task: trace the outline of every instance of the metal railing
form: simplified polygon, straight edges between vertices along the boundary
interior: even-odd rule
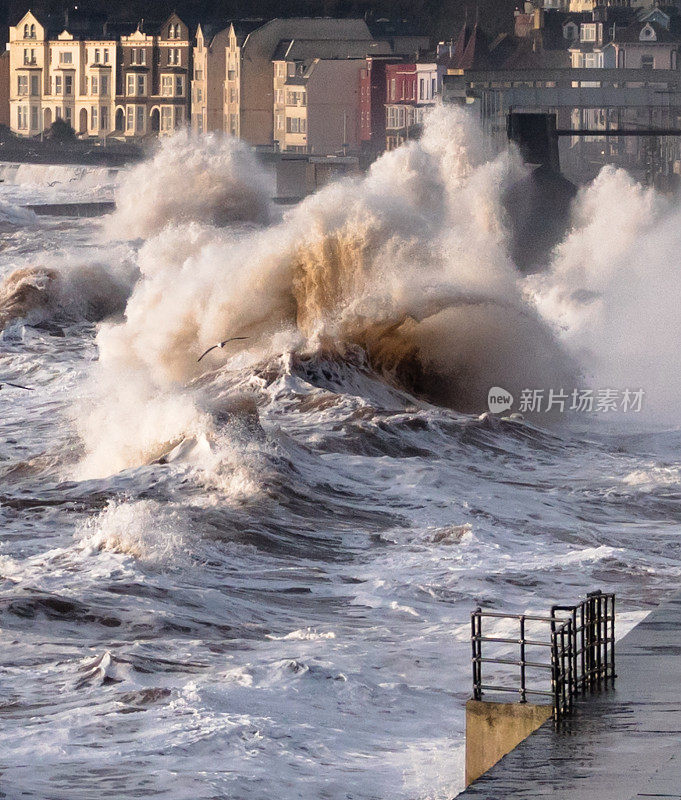
[[[526,614],[507,614],[476,609],[471,616],[471,638],[474,699],[481,700],[484,692],[516,693],[521,703],[527,702],[528,696],[550,697],[556,722],[572,711],[576,697],[605,687],[615,679],[615,595],[597,591],[590,593],[577,606],[553,605],[549,616]],[[511,686],[484,682],[483,667],[484,663],[519,667],[519,681]],[[518,622],[520,637],[483,635],[482,622],[484,618],[511,620]],[[483,655],[483,642],[518,645],[518,657]],[[534,684],[528,685],[528,671],[547,675],[545,682],[551,688],[539,688]],[[527,633],[528,625],[534,628],[547,626],[547,637]],[[547,658],[539,660],[541,651],[547,652]],[[539,654],[528,656],[528,649]]]

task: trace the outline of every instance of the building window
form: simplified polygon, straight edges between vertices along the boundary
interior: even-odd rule
[[[184,76],[180,75],[175,76],[175,95],[179,97],[184,96]]]
[[[276,129],[281,131],[284,127],[284,120],[285,118],[283,114],[277,114],[276,117]]]
[[[161,95],[168,97],[173,95],[173,75],[161,75]]]
[[[172,106],[163,106],[161,109],[161,115],[160,126],[162,131],[168,131],[172,129]]]
[[[73,75],[66,75],[64,79],[64,95],[73,95]]]
[[[107,131],[109,127],[109,108],[106,106],[102,106],[100,110],[101,129]]]
[[[31,129],[36,130],[39,128],[39,108],[36,106],[31,106],[30,113],[31,123]]]
[[[36,75],[31,75],[31,82],[30,80],[31,88],[31,95],[36,96],[40,95],[40,76]]]
[[[142,105],[136,107],[136,133],[145,133],[145,117],[146,107]]]
[[[134,129],[134,115],[135,111],[134,106],[128,105],[126,108],[126,130],[132,132]]]
[[[62,95],[62,88],[63,84],[61,75],[57,75],[54,79],[54,95]]]
[[[64,108],[64,117],[66,122],[70,125],[71,125],[72,121],[72,111],[71,107],[68,106]]]
[[[31,49],[24,49],[24,65],[35,65],[36,63],[35,51],[32,47]]]
[[[103,63],[106,64],[109,62],[109,50],[104,48],[103,53]]]
[[[304,106],[306,105],[306,91],[289,91],[287,94],[287,105]]]
[[[60,51],[59,58],[59,62],[63,64],[73,64],[73,56],[72,52],[68,51]]]
[[[101,53],[100,49],[95,49],[94,52],[94,61],[95,65],[100,63],[100,59]]]
[[[131,64],[136,65],[146,65],[146,50],[143,48],[133,48],[131,51]]]
[[[91,79],[91,94],[95,96],[98,92],[98,77],[93,75]]]
[[[641,69],[654,69],[654,56],[648,55],[641,55]]]
[[[91,106],[91,129],[96,130],[98,129],[98,108],[95,106]]]
[[[36,31],[35,24],[24,24],[24,39],[36,39]]]
[[[170,48],[168,51],[168,59],[167,63],[170,65],[180,65],[181,61],[180,54],[180,48]]]
[[[587,24],[582,24],[581,29],[581,40],[585,42],[596,42],[596,23],[589,23]]]
[[[197,88],[196,93],[196,98],[197,102],[202,102],[203,100],[203,95],[202,90],[201,88]]]
[[[126,82],[126,94],[129,96],[144,96],[146,93],[146,75],[138,75],[133,73],[127,75]]]
[[[236,70],[232,68],[230,68],[227,73],[227,77],[228,81],[232,81],[236,79]]]
[[[307,128],[306,123],[307,122],[305,118],[291,117],[286,117],[286,133],[306,133]]]
[[[100,95],[104,96],[108,96],[109,92],[109,75],[102,75],[100,79]]]
[[[28,129],[28,107],[23,105],[17,107],[17,126],[19,130],[24,130]]]
[[[393,78],[391,81],[390,98],[393,102],[396,98],[396,79]]]
[[[229,121],[230,133],[234,136],[238,136],[238,119],[236,114],[230,114],[230,123]]]
[[[194,76],[196,81],[202,81],[203,79],[203,70],[197,67],[195,67]]]
[[[20,97],[28,94],[29,79],[27,75],[17,75],[17,93]]]

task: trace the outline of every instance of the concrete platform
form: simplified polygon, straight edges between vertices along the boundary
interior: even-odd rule
[[[616,645],[616,688],[578,701],[576,712],[556,730],[552,721],[547,722],[459,796],[465,800],[537,800],[544,798],[567,800],[628,800],[650,798],[681,800],[681,593],[651,613]]]
[[[23,206],[27,209],[41,216],[95,217],[110,213],[115,210],[115,203],[112,201],[96,201],[92,202],[61,203],[49,204],[34,204]]]

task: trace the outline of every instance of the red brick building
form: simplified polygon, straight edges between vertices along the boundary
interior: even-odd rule
[[[369,57],[366,61],[366,67],[360,71],[360,143],[362,152],[373,157],[380,155],[386,149],[386,68],[392,64],[399,64],[400,60],[396,58],[392,59],[383,57]]]

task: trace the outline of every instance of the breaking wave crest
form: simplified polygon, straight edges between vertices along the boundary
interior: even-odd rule
[[[122,313],[138,274],[134,263],[124,259],[107,265],[100,262],[75,264],[61,263],[52,267],[39,266],[21,267],[10,273],[0,284],[0,331],[12,323],[19,320],[32,324],[48,321],[98,321],[110,316]]]
[[[119,388],[113,418],[163,420],[164,441],[202,423],[200,391],[182,388],[206,370],[225,364],[224,350],[216,350],[197,365],[197,356],[214,343],[233,335],[249,336],[243,347],[232,345],[230,365],[243,366],[286,350],[335,349],[358,345],[365,349],[372,367],[391,381],[424,398],[462,410],[480,410],[490,385],[500,383],[513,392],[526,385],[568,384],[575,366],[523,293],[522,279],[508,256],[500,201],[501,189],[520,173],[512,154],[490,154],[474,122],[461,110],[440,108],[430,116],[422,139],[383,156],[364,177],[334,183],[287,213],[281,222],[259,229],[206,225],[206,209],[230,209],[210,221],[262,220],[265,207],[250,194],[240,194],[236,213],[234,185],[264,186],[241,145],[211,138],[190,166],[190,143],[183,136],[162,147],[150,163],[134,169],[121,189],[119,223],[140,234],[164,230],[144,243],[138,258],[142,278],[128,302],[124,324],[105,325],[99,334],[100,382],[107,394],[126,376],[128,402],[121,404]],[[232,198],[226,207],[207,190],[187,199],[187,169],[214,170],[209,154],[219,154],[216,180],[226,186],[218,196]],[[88,449],[103,445],[86,435]],[[144,437],[152,441],[156,435],[145,425]]]

